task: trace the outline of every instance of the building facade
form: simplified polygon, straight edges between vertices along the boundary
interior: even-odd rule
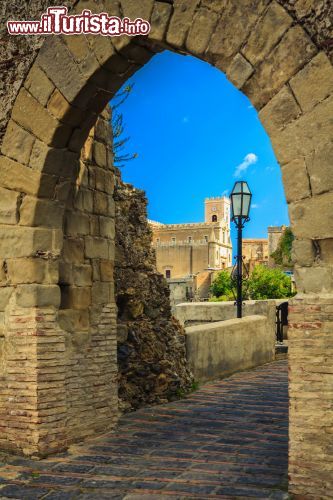
[[[287,226],[283,225],[281,226],[269,226],[268,229],[268,254],[269,266],[274,267],[275,263],[273,258],[271,257],[272,253],[276,250],[280,240]]]
[[[150,220],[153,236],[153,244],[156,254],[157,268],[168,280],[172,290],[176,285],[179,293],[179,286],[184,288],[183,295],[189,298],[207,296],[210,284],[210,277],[213,271],[224,269],[232,266],[232,246],[230,234],[230,200],[226,197],[217,197],[213,198],[206,198],[204,207],[205,213],[205,222],[182,224],[164,224]]]
[[[244,261],[251,273],[253,269],[256,265],[268,265],[269,257],[269,249],[268,251],[269,244],[267,238],[248,238],[243,240],[243,251]]]

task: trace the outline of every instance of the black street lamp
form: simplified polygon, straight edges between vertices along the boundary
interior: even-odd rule
[[[242,283],[243,279],[242,272],[243,263],[242,248],[242,231],[244,224],[250,220],[249,216],[252,194],[246,181],[236,181],[230,196],[231,200],[232,217],[232,221],[234,221],[237,229],[237,264],[237,296],[236,300],[237,308],[237,317],[242,318],[242,304],[243,300],[242,293]]]

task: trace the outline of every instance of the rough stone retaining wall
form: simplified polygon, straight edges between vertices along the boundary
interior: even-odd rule
[[[171,314],[168,285],[163,276],[157,272],[155,254],[151,244],[152,236],[147,220],[146,208],[147,202],[144,192],[121,182],[119,175],[116,180],[115,194],[116,216],[116,250],[115,273],[116,297],[118,309],[118,374],[120,404],[122,409],[138,408],[142,405],[163,402],[172,399],[189,388],[192,381],[186,362],[184,330]]]
[[[212,380],[227,376],[237,371],[248,369],[274,360],[275,354],[275,336],[267,316],[254,315],[241,318],[186,327],[186,349],[189,365],[196,380],[201,381]]]

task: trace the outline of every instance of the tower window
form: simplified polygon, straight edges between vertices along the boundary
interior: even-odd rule
[[[206,235],[205,234],[204,238],[207,243],[208,241],[208,236]]]
[[[174,245],[176,242],[176,238],[174,237],[172,237],[171,240]]]
[[[166,279],[170,279],[171,277],[171,270],[167,270],[166,269],[165,274]]]
[[[217,222],[217,215],[214,214],[212,217],[212,222]]]
[[[156,243],[160,243],[160,238],[156,238]]]
[[[188,243],[192,243],[192,238],[190,235],[188,238]]]

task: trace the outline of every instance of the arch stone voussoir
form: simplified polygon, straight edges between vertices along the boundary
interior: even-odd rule
[[[333,352],[332,320],[333,302],[333,169],[333,68],[324,46],[320,46],[311,26],[310,14],[301,14],[303,2],[280,2],[273,0],[179,0],[169,1],[147,0],[80,0],[71,11],[77,13],[88,7],[91,11],[151,20],[151,32],[147,37],[53,36],[45,39],[31,67],[27,67],[16,97],[1,145],[0,168],[0,323],[2,354],[0,365],[1,448],[30,455],[44,455],[64,449],[75,441],[111,428],[117,420],[116,304],[114,294],[113,271],[115,255],[115,208],[113,196],[115,178],[109,110],[105,106],[128,78],[150,60],[156,52],[169,48],[181,54],[192,54],[224,71],[231,82],[249,97],[268,133],[281,168],[292,228],[294,234],[293,255],[298,294],[290,304],[289,352],[290,416],[289,473],[291,494],[312,498],[326,498],[331,484],[332,446],[328,444],[332,425],[331,381]]]

